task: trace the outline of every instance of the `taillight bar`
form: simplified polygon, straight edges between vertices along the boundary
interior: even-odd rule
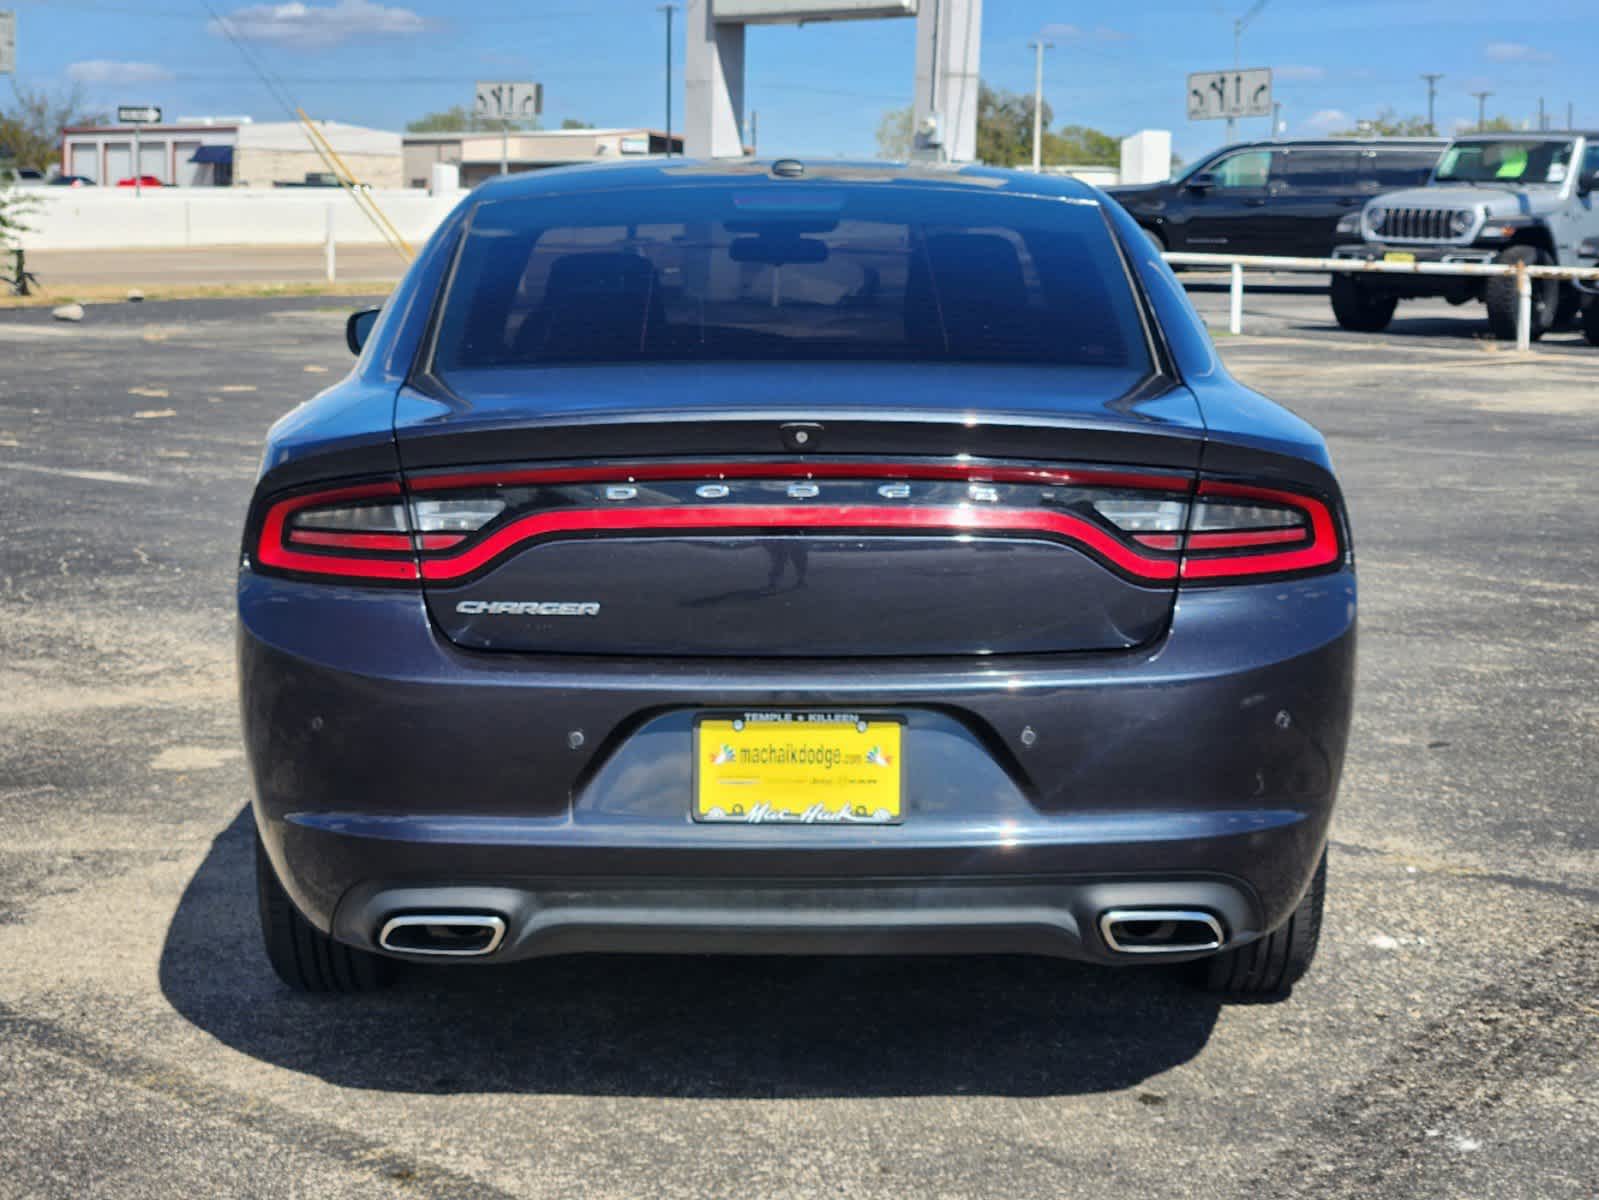
[[[1080,549],[1137,583],[1158,587],[1178,581],[1205,584],[1311,572],[1335,565],[1343,554],[1338,523],[1327,502],[1299,492],[1235,482],[1103,469],[833,461],[816,463],[644,463],[457,472],[413,478],[408,487],[429,499],[409,502],[400,482],[385,481],[304,493],[272,501],[263,513],[253,561],[270,570],[365,581],[450,583],[464,580],[526,544],[546,539],[619,533],[901,531],[907,533],[974,533],[1049,538]],[[724,503],[669,503],[643,496],[637,504],[600,504],[569,495],[560,506],[516,513],[514,498],[484,496],[489,489],[572,484],[776,479],[969,482],[975,497],[984,483],[1107,489],[1108,497],[1062,503],[1046,491],[1036,503],[951,504],[946,497],[931,503],[787,503],[735,496]],[[458,500],[441,495],[448,491],[477,491],[478,497]],[[1149,498],[1127,498],[1127,492],[1150,492]]]

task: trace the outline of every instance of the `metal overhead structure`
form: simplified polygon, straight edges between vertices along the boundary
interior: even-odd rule
[[[916,148],[912,156],[922,160],[968,162],[975,158],[979,78],[982,0],[686,0],[685,101],[685,152],[705,159],[743,156],[745,31],[750,24],[806,24],[826,21],[915,17],[918,24],[913,115]]]

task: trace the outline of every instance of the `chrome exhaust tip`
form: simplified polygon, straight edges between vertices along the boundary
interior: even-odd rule
[[[507,924],[501,916],[487,913],[469,914],[457,913],[445,914],[407,913],[390,917],[382,926],[376,941],[382,949],[404,954],[446,957],[477,957],[492,954],[503,942]]]
[[[1198,910],[1156,909],[1110,909],[1099,917],[1100,932],[1107,946],[1117,953],[1147,955],[1195,953],[1220,949],[1227,938],[1219,920],[1210,913]]]

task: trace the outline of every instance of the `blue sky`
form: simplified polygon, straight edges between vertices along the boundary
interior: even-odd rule
[[[545,84],[545,124],[572,117],[601,125],[660,125],[663,115],[663,29],[653,0],[77,0],[0,0],[18,13],[19,80],[58,88],[79,81],[94,105],[159,103],[169,116],[249,114],[259,120],[283,119],[283,112],[213,23],[207,6],[231,20],[255,55],[314,116],[395,129],[424,112],[470,102],[474,78],[537,79]],[[1578,123],[1599,126],[1599,35],[1594,0],[1550,0],[1507,6],[1500,0],[1271,0],[1243,36],[1244,66],[1272,66],[1291,135],[1343,128],[1388,106],[1406,114],[1425,112],[1424,71],[1442,72],[1437,119],[1442,130],[1475,117],[1473,90],[1492,90],[1488,112],[1530,121],[1542,94],[1559,124],[1572,102]],[[1026,43],[1042,31],[1056,45],[1046,60],[1046,96],[1059,122],[1083,123],[1120,135],[1141,128],[1171,128],[1178,153],[1189,159],[1221,142],[1223,123],[1185,120],[1184,74],[1231,64],[1231,21],[1250,1],[1158,0],[1108,5],[1022,0],[985,0],[982,70],[987,83],[1014,90],[1031,89],[1033,56]],[[914,63],[913,21],[901,20],[753,28],[748,37],[747,106],[758,111],[762,153],[870,155],[882,111],[908,102]],[[1267,121],[1242,123],[1245,136],[1265,136]],[[674,108],[681,123],[681,40]]]

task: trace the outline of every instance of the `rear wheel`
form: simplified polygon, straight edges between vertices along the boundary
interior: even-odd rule
[[[1317,950],[1325,900],[1327,860],[1325,851],[1309,886],[1287,922],[1266,936],[1246,945],[1220,953],[1197,963],[1199,985],[1207,991],[1238,997],[1285,995],[1309,968]]]
[[[1346,274],[1335,274],[1331,282],[1329,294],[1334,315],[1340,327],[1347,330],[1363,332],[1378,332],[1384,330],[1391,321],[1398,304],[1397,296],[1383,294]]]
[[[306,920],[295,907],[278,878],[257,832],[255,836],[259,920],[268,958],[277,976],[293,990],[316,993],[355,993],[379,990],[392,978],[393,965],[389,960],[338,943]]]
[[[1514,275],[1493,276],[1486,281],[1485,296],[1491,332],[1496,339],[1515,340],[1519,302]],[[1537,340],[1552,326],[1559,303],[1559,280],[1532,280],[1532,317],[1530,329],[1530,340]],[[1552,261],[1548,253],[1535,247],[1522,245],[1510,247],[1498,255],[1494,261],[1501,264],[1549,265]]]
[[[1589,298],[1583,312],[1582,328],[1586,339],[1591,345],[1599,346],[1599,296]]]

